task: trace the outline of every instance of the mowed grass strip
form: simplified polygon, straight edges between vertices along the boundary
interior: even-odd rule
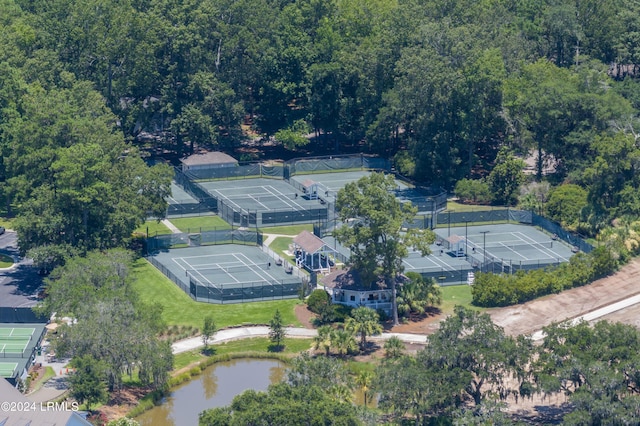
[[[218,216],[200,216],[196,217],[172,218],[170,222],[183,232],[200,232],[200,230],[213,230],[213,228],[220,229],[231,229],[231,225]]]
[[[245,339],[216,344],[210,344],[208,348],[213,349],[212,355],[221,355],[243,353],[253,353],[268,354],[273,353],[269,349],[272,344],[268,338],[264,337],[254,337]],[[276,354],[297,354],[310,349],[313,344],[313,339],[303,338],[284,338],[284,349],[280,352],[276,352]],[[174,355],[174,371],[183,368],[196,362],[201,361],[207,358],[203,353],[202,348]]]
[[[297,326],[301,325],[295,316],[294,309],[299,300],[295,299],[220,305],[197,302],[193,300],[158,270],[144,259],[138,259],[134,266],[134,288],[138,293],[142,301],[150,305],[162,306],[163,310],[162,316],[167,325],[188,325],[202,329],[205,316],[212,315],[218,328],[224,328],[234,326],[256,324],[268,324],[277,309],[279,310],[285,325]]]
[[[261,228],[260,231],[265,234],[276,234],[296,236],[297,235],[304,230],[311,232],[313,232],[313,224],[299,224],[301,225],[280,226]]]
[[[134,234],[142,234],[146,236],[148,229],[148,234],[151,238],[156,235],[169,234],[171,233],[170,229],[166,227],[163,223],[156,220],[148,220],[134,231]]]
[[[472,300],[471,286],[467,285],[457,285],[453,286],[441,286],[442,294],[442,303],[439,308],[441,309],[443,314],[452,314],[456,305],[460,305],[472,309],[480,311],[485,309],[474,306],[471,304]]]
[[[0,268],[6,268],[10,267],[14,264],[13,260],[10,256],[0,253]]]

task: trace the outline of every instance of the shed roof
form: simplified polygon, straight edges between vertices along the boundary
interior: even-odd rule
[[[314,180],[310,179],[307,179],[302,182],[302,186],[306,189],[307,189],[314,185],[318,185],[317,184]]]
[[[217,164],[221,164],[238,163],[238,161],[229,155],[219,151],[210,152],[194,154],[181,160],[182,163],[186,165],[194,165]]]
[[[303,250],[308,253],[314,253],[316,252],[326,245],[324,241],[310,232],[306,230],[304,230],[293,239],[293,243],[299,246]]]

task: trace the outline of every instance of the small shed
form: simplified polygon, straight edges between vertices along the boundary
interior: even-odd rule
[[[215,169],[238,167],[238,161],[229,155],[218,151],[213,152],[199,153],[191,155],[181,160],[182,168],[182,172]]]
[[[325,290],[330,294],[333,303],[354,307],[358,307],[365,306],[377,310],[382,310],[389,316],[392,311],[392,290],[385,287],[383,282],[376,282],[369,286],[363,285],[357,271],[351,269],[346,270],[337,270],[320,279],[320,283],[324,286]]]
[[[450,253],[451,253],[456,257],[466,257],[466,238],[462,236],[456,235],[455,234],[446,238],[448,248]]]
[[[310,232],[305,230],[296,236],[293,240],[293,251],[295,256],[296,264],[299,268],[305,268],[311,271],[323,273],[330,273],[334,264],[329,255],[333,255],[337,252],[330,247],[320,238]]]

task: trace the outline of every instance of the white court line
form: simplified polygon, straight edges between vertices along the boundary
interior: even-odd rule
[[[420,267],[410,266],[414,269],[435,268],[440,268],[449,271],[457,271],[457,269],[446,262],[438,258],[435,253],[431,253],[431,255],[425,256],[419,256],[422,258],[426,259],[434,265],[432,266],[426,266]],[[402,261],[410,265],[412,265],[404,260]],[[413,253],[420,253],[418,252],[410,252]]]
[[[247,256],[242,253],[234,253],[234,255],[239,259],[237,260],[243,261],[237,256],[241,256],[245,258],[246,260],[247,267],[266,282],[271,282],[262,275],[263,273],[271,279],[271,281],[277,282],[280,280],[278,280],[274,277],[264,270],[260,269],[260,267],[249,259]],[[252,266],[256,266],[257,270],[250,267]]]
[[[261,202],[252,195],[249,195],[249,198],[253,200],[260,205],[265,209],[267,210],[271,210],[270,208]]]
[[[560,255],[560,254],[549,248],[539,247],[535,248],[548,255],[549,255],[549,253],[553,254],[555,256],[549,256],[549,257],[557,260],[558,259],[563,259],[561,260],[566,261],[570,260],[566,258]],[[519,231],[518,231],[513,234],[527,243],[527,239],[529,240],[528,244],[532,244],[539,243],[536,241],[532,238],[527,236],[521,232]],[[519,234],[517,235],[514,234]]]
[[[269,185],[270,186],[264,186],[263,189],[273,195],[276,195],[283,198],[279,198],[281,201],[291,208],[295,208],[296,210],[300,210],[305,208],[298,203],[294,201],[291,202],[295,204],[295,205],[291,204],[286,198],[286,194],[280,192],[280,191],[273,187]]]

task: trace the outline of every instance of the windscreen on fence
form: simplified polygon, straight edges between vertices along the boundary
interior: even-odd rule
[[[556,236],[559,239],[566,242],[571,245],[577,247],[584,253],[590,253],[594,248],[593,246],[582,239],[581,237],[562,228],[560,224],[533,213],[532,214],[532,225],[540,227],[549,233]]]
[[[257,245],[259,240],[258,232],[254,230],[242,230],[237,229],[233,230],[221,230],[205,231],[194,233],[178,233],[159,235],[146,239],[147,248],[147,252],[151,253],[162,250],[167,250],[171,248],[175,248],[205,245],[234,244]]]
[[[373,170],[382,170],[391,171],[391,161],[377,157],[361,155],[340,155],[338,156],[329,156],[310,158],[302,158],[289,160],[285,164],[285,179],[298,174],[306,174],[327,171],[364,170],[362,169]]]
[[[189,291],[190,296],[200,302],[225,304],[223,303],[240,303],[252,301],[256,301],[273,300],[298,297],[302,281],[294,278],[287,280],[268,282],[263,281],[220,285],[210,285],[204,284],[190,276]]]

